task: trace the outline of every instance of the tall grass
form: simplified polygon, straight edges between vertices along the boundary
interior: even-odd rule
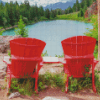
[[[68,20],[72,20],[83,21],[88,22],[88,18],[80,17],[78,17],[78,13],[80,12],[76,12],[74,13],[67,14],[61,15],[57,15],[56,19],[61,19]]]

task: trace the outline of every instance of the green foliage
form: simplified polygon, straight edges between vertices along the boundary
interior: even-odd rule
[[[98,45],[96,44],[94,52],[94,56],[97,60],[98,56]]]
[[[57,13],[57,11],[55,10],[51,10],[51,17],[54,18],[56,17]]]
[[[63,57],[64,57],[64,54],[60,55],[56,55],[55,53],[55,57],[60,57],[58,58]]]
[[[80,16],[84,16],[82,15],[81,14],[82,13],[83,13],[87,10],[87,6],[88,7],[95,1],[97,0],[81,0],[81,2],[80,4],[78,0],[76,0],[76,4],[75,2],[72,8],[70,7],[65,10],[65,14],[68,14],[74,12],[80,11],[80,13],[79,17]]]
[[[58,15],[62,15],[62,10],[60,9],[56,9]]]
[[[1,26],[0,28],[0,35],[3,35],[1,34],[5,31],[4,30],[3,31]]]
[[[63,79],[63,74],[52,74],[48,72],[46,74],[42,75],[39,76],[39,82],[42,82],[42,84],[54,87],[57,87],[64,88],[65,86]]]
[[[49,19],[43,16],[41,16],[40,19],[40,21],[47,20]]]
[[[17,0],[14,4],[12,0],[10,3],[5,3],[5,4],[4,6],[1,2],[0,5],[0,25],[4,27],[6,27],[10,25],[13,26],[17,23],[18,23],[19,19],[20,19],[20,15],[23,16],[23,20],[25,24],[29,24],[33,22],[34,21],[36,22],[40,20],[46,20],[41,18],[42,16],[43,18],[46,17],[48,19],[50,19],[50,16],[52,16],[52,19],[56,16],[54,10],[53,12],[46,10],[48,11],[44,11],[43,7],[42,6],[38,7],[36,6],[38,5],[30,6],[30,5],[28,0],[25,0],[24,3],[21,3],[20,6],[17,2]]]
[[[34,90],[34,86],[35,80],[31,78],[27,78],[29,79],[12,79],[12,84],[11,85],[10,92],[17,91],[18,91],[22,94],[24,95],[28,95],[31,96],[33,94]]]
[[[83,17],[78,17],[78,13],[80,12],[76,12],[74,13],[61,15],[57,15],[56,19],[62,19],[66,20],[64,19],[69,20],[74,20],[81,21],[88,22],[88,19],[86,19]]]
[[[12,57],[11,56],[11,51],[10,50],[6,51],[8,52],[8,56]]]
[[[21,35],[23,37],[28,37],[28,29],[25,28],[25,25],[23,21],[21,16],[20,15],[20,19],[18,23],[18,28],[15,28],[15,34],[17,35]]]
[[[39,7],[40,15],[43,16],[44,16],[44,11],[42,6]]]
[[[84,17],[84,12],[82,8],[81,7],[79,14],[78,12],[78,17]]]
[[[84,33],[88,36],[94,37],[98,42],[98,20],[97,15],[93,15],[92,17],[91,15],[91,22],[93,26],[93,29],[92,29],[88,31],[90,32]]]
[[[68,14],[73,12],[73,9],[70,7],[69,7],[65,10],[65,14]]]
[[[25,17],[23,17],[23,20],[26,25],[28,23],[28,19]]]
[[[76,0],[76,11],[79,11],[80,9],[80,5],[78,0]]]
[[[100,71],[95,71],[95,83],[97,92],[100,96]]]
[[[49,19],[50,19],[50,13],[49,9],[46,9],[45,12],[45,17]]]
[[[43,75],[39,75],[38,82],[38,87],[39,91],[45,89],[45,85],[53,87],[58,87],[62,89],[64,92],[65,86],[65,80],[67,79],[64,79],[64,73],[58,74],[52,74],[48,72]],[[17,91],[18,91],[22,94],[31,96],[34,92],[35,83],[35,79],[31,78],[26,78],[28,79],[12,79],[12,82],[10,92]],[[73,76],[69,77],[69,88],[68,86],[69,91],[74,92],[87,88],[91,88],[92,90],[92,77],[88,77],[93,75],[89,74],[85,74],[84,78],[73,78]],[[99,78],[100,74],[100,71],[95,71],[95,82],[98,95],[100,92],[100,82]]]
[[[98,43],[98,20],[97,15],[92,15],[91,17],[91,21],[90,21],[92,24],[93,25],[93,29],[88,30],[88,32],[87,33],[83,33],[87,36],[94,37],[97,41]],[[94,52],[94,57],[97,58],[98,52],[98,45],[96,44]]]
[[[43,53],[42,54],[41,56],[43,56],[41,57],[48,56],[47,51],[47,50]]]
[[[78,90],[78,84],[77,79],[70,77],[69,80],[69,84],[70,84],[68,88],[71,92],[74,92]]]
[[[46,88],[45,87],[42,82],[39,82],[38,88],[40,89],[38,90],[42,90]]]

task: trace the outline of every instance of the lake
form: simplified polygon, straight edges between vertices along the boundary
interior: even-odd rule
[[[92,29],[93,29],[93,28],[92,24],[88,23],[81,22],[77,21],[67,20],[54,20],[52,21],[45,21],[39,22],[35,24],[26,26],[27,29],[28,27],[28,33],[29,37],[40,39],[46,42],[46,46],[43,52],[45,52],[47,49],[48,56],[55,56],[55,54],[57,55],[61,55],[63,54],[62,45],[61,47],[61,42],[62,40],[67,38],[69,37],[83,35],[85,34],[82,34],[88,31],[87,28]],[[14,29],[6,31],[2,34],[5,35],[13,35],[11,36],[15,35],[14,30]]]

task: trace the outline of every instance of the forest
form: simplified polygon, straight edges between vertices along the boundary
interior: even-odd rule
[[[80,17],[84,16],[84,12],[86,11],[87,7],[88,7],[95,1],[97,0],[81,0],[81,2],[80,4],[78,0],[76,0],[76,2],[71,9],[71,7],[68,7],[68,8],[64,10],[58,9],[53,10],[51,9],[52,10],[46,9],[44,10],[42,6],[38,7],[37,5],[31,6],[30,5],[28,0],[24,0],[24,3],[22,3],[19,5],[17,1],[13,3],[13,1],[10,1],[10,3],[5,3],[5,6],[1,1],[0,6],[0,26],[1,26],[5,28],[5,26],[12,26],[17,25],[20,18],[20,14],[21,15],[23,20],[25,24],[30,24],[28,23],[36,22],[41,20],[45,20],[56,19],[56,15],[68,14],[71,13],[75,12],[79,12],[78,15]]]

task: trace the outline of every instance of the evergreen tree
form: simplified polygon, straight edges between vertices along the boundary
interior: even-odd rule
[[[44,11],[42,6],[39,7],[40,13],[41,14],[39,15],[44,16]]]
[[[87,4],[86,0],[84,2],[84,9],[83,7],[84,11],[84,13],[87,9]]]
[[[1,9],[0,12],[0,25],[3,26],[3,13]]]
[[[57,11],[58,15],[62,15],[62,10],[61,9],[57,9]]]
[[[0,34],[1,36],[4,31],[3,29],[2,31],[0,27]]]
[[[80,9],[80,5],[78,0],[76,0],[76,11],[79,11]]]
[[[54,18],[55,18],[57,14],[56,10],[52,10],[51,8],[51,17]]]
[[[10,12],[9,11],[8,15],[10,19],[10,24],[13,26],[15,23],[15,16],[13,3],[11,0],[10,2],[9,8]]]
[[[78,12],[78,17],[83,17],[84,15],[84,11],[81,7],[79,14]]]
[[[45,12],[45,17],[49,19],[50,19],[50,13],[49,9],[46,9]]]
[[[75,11],[76,13],[76,4],[74,4],[72,9],[74,13]]]
[[[18,28],[15,28],[15,34],[17,35],[21,35],[23,37],[28,37],[28,29],[25,28],[25,25],[22,19],[22,17],[21,15],[18,23]]]

